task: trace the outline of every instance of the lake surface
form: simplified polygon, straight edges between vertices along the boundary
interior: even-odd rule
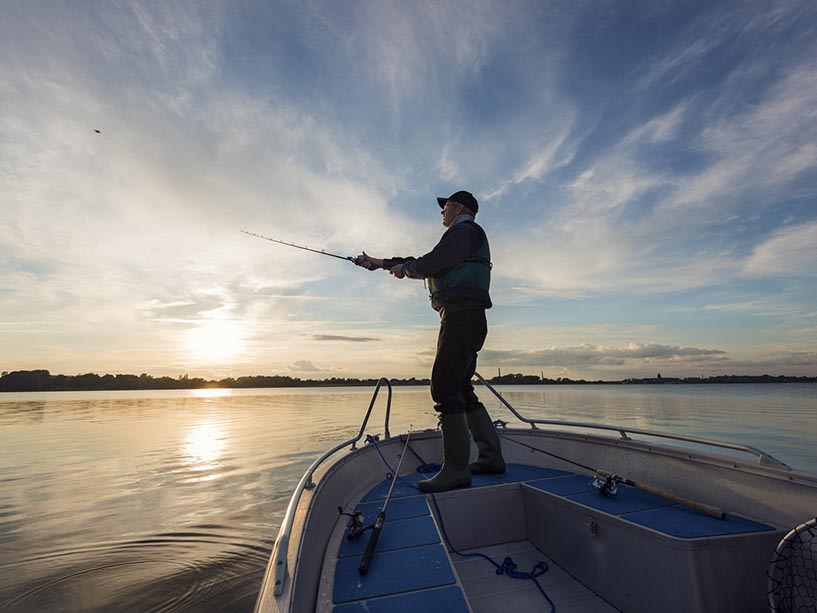
[[[372,388],[302,388],[298,389],[16,393],[0,394],[0,611],[252,611],[271,549],[292,490],[309,464],[321,451],[356,434],[371,397]],[[720,439],[755,446],[797,469],[817,472],[817,384],[569,386],[516,386],[500,388],[513,405],[526,415],[544,418],[598,422]],[[395,388],[392,408],[391,433],[437,425],[428,388]],[[513,422],[513,417],[483,388],[477,388],[493,417]],[[383,433],[383,399],[373,412],[369,432]]]

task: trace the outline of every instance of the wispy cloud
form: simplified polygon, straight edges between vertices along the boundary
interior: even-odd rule
[[[704,349],[656,344],[644,344],[632,342],[626,347],[602,346],[587,344],[569,347],[553,347],[530,351],[510,350],[485,350],[481,356],[482,362],[491,365],[524,366],[530,367],[553,366],[563,366],[567,367],[597,365],[612,365],[621,366],[633,361],[640,361],[644,363],[661,362],[696,362],[722,359],[726,352],[719,349]]]
[[[381,339],[374,337],[349,336],[329,334],[321,334],[319,335],[312,335],[310,338],[317,341],[331,341],[354,342],[358,343],[363,342],[375,342]]]
[[[805,224],[782,228],[771,235],[768,239],[756,246],[751,255],[746,259],[744,270],[747,275],[792,275],[812,277],[817,275],[817,222],[810,222]]]
[[[503,181],[501,185],[494,190],[485,195],[485,199],[489,201],[502,197],[510,187],[519,185],[529,181],[537,181],[552,171],[565,166],[570,163],[574,156],[576,143],[567,143],[572,131],[572,119],[568,118],[560,132],[550,137],[545,136],[541,139],[546,142],[544,148],[536,152],[526,163],[523,168],[517,171],[512,178]]]

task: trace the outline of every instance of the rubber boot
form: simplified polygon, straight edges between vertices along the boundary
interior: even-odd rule
[[[441,414],[440,419],[442,432],[444,461],[441,469],[433,478],[419,482],[418,487],[422,490],[428,492],[441,492],[457,488],[471,486],[471,474],[468,467],[468,461],[470,453],[470,440],[466,418],[464,412],[454,414]]]
[[[466,413],[467,423],[479,451],[478,459],[469,465],[470,473],[475,474],[504,474],[507,470],[502,454],[500,440],[495,428],[484,406],[480,405],[478,409]]]

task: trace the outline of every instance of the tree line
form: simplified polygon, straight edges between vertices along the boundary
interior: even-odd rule
[[[25,370],[21,371],[3,372],[0,376],[0,392],[65,391],[143,390],[225,388],[311,387],[316,386],[374,386],[379,379],[340,378],[336,377],[320,380],[301,379],[284,375],[266,375],[231,377],[215,380],[210,380],[184,375],[174,378],[166,376],[156,377],[143,373],[139,375],[127,374],[110,374],[100,375],[93,373],[74,375],[53,375],[47,370]],[[390,379],[392,385],[430,385],[429,379]]]
[[[24,370],[1,373],[0,378],[0,392],[63,391],[146,390],[224,388],[334,387],[339,386],[374,386],[379,379],[371,378],[351,378],[303,379],[282,375],[261,375],[223,378],[218,380],[210,380],[182,375],[176,378],[166,376],[156,377],[146,374],[107,374],[53,375],[47,370]],[[508,385],[633,384],[769,383],[817,382],[817,377],[811,377],[731,375],[681,378],[663,377],[611,381],[562,378],[553,379],[516,373],[495,376],[487,381],[495,385]],[[390,379],[391,385],[430,385],[430,379]]]

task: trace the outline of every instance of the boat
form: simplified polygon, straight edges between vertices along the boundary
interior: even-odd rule
[[[295,488],[272,552],[255,608],[258,613],[308,612],[356,613],[541,611],[578,612],[692,612],[817,611],[817,528],[817,475],[792,468],[754,447],[696,437],[604,424],[526,418],[479,374],[474,375],[521,423],[515,426],[495,421],[508,467],[504,475],[474,475],[470,487],[431,495],[415,487],[433,462],[441,462],[440,432],[432,429],[391,435],[389,431],[392,391],[387,379],[379,379],[356,436],[331,448],[314,461]],[[387,389],[383,435],[364,435],[381,388]]]

